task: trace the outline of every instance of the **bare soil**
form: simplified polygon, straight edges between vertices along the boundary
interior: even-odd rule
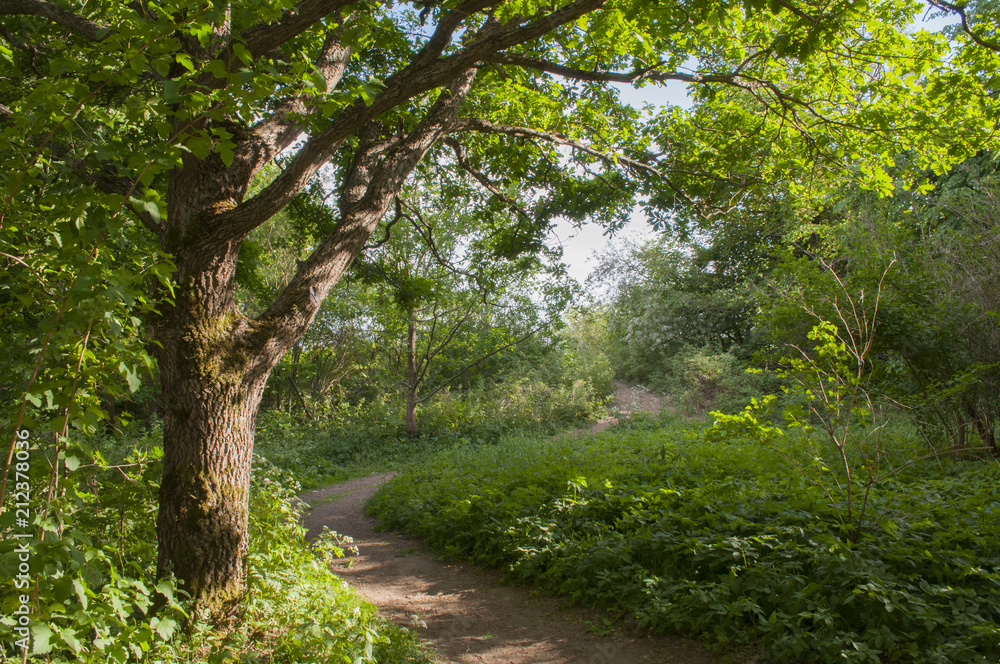
[[[671,407],[666,396],[654,394],[639,386],[630,386],[619,381],[614,381],[615,393],[613,412],[626,415],[637,412],[658,413]],[[585,430],[578,430],[573,434],[598,433],[618,424],[618,416],[609,416],[595,423]]]
[[[314,507],[304,516],[311,536],[324,526],[353,539],[359,555],[333,563],[335,571],[393,621],[413,629],[436,651],[440,663],[481,664],[716,664],[717,659],[685,639],[611,628],[608,614],[595,610],[565,609],[556,598],[541,596],[529,589],[500,584],[498,574],[468,565],[441,561],[421,547],[420,542],[389,532],[375,532],[376,521],[363,513],[364,502],[394,473],[381,473],[304,494],[301,498]],[[625,413],[636,403],[645,411],[660,408],[660,399],[637,390],[618,388]]]

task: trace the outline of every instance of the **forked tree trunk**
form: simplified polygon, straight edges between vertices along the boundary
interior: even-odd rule
[[[248,502],[255,419],[268,376],[282,356],[304,335],[330,289],[360,252],[413,169],[450,125],[475,76],[475,68],[462,73],[439,97],[425,118],[407,135],[392,134],[374,120],[361,133],[353,161],[343,179],[339,221],[296,272],[264,313],[251,320],[239,313],[234,300],[236,264],[240,245],[253,225],[253,215],[239,206],[254,170],[238,160],[228,168],[215,156],[200,162],[186,157],[184,166],[171,172],[168,194],[168,225],[159,231],[163,249],[176,258],[174,303],[165,303],[149,323],[160,368],[164,405],[164,466],[157,523],[159,577],[172,573],[192,596],[198,613],[216,622],[227,618],[245,591],[245,560],[248,549]],[[253,150],[248,151],[247,163],[253,162]]]

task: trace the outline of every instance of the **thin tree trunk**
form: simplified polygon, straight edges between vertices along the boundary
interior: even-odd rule
[[[416,413],[418,401],[418,377],[416,331],[416,312],[412,310],[408,327],[407,348],[407,366],[408,370],[407,399],[405,415],[405,429],[407,433],[415,434],[419,431],[416,419]]]
[[[963,404],[966,412],[981,441],[982,445],[994,456],[1000,456],[1000,450],[998,450],[997,445],[993,422],[985,412],[970,400],[967,398],[963,398]]]

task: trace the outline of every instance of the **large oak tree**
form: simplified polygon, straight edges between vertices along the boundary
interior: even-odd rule
[[[175,572],[205,611],[218,615],[244,591],[247,542],[247,497],[255,417],[271,369],[306,331],[324,298],[362,249],[418,163],[431,153],[442,168],[472,169],[485,195],[504,205],[507,187],[536,187],[536,234],[554,214],[585,218],[613,202],[622,209],[641,194],[658,205],[714,214],[746,203],[745,194],[808,164],[847,165],[877,181],[896,148],[921,144],[919,165],[940,164],[961,155],[954,138],[990,131],[989,123],[963,123],[990,95],[964,94],[932,81],[947,50],[942,39],[902,31],[919,6],[907,3],[806,0],[454,0],[387,3],[361,0],[113,1],[0,0],[3,40],[0,118],[5,165],[0,223],[16,236],[18,223],[112,228],[127,238],[145,232],[176,264],[171,287],[145,324],[162,380],[165,461],[158,519],[159,573]],[[247,234],[281,210],[321,175],[336,194],[332,225],[274,300],[253,318],[240,312],[234,295],[238,252]],[[644,126],[637,111],[619,103],[613,84],[660,85],[673,81],[691,84],[705,110],[690,117],[670,108]],[[268,185],[248,195],[253,176],[270,163],[278,168]],[[29,265],[33,256],[22,246],[7,256]],[[527,241],[515,233],[502,237],[512,248]]]

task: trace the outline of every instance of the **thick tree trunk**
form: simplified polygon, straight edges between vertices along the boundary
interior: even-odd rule
[[[407,399],[405,415],[405,429],[407,433],[415,434],[419,431],[416,419],[416,414],[418,402],[418,377],[416,335],[416,323],[415,312],[411,312],[411,316],[408,328],[407,347],[407,366],[408,370]]]
[[[174,307],[165,307],[164,317],[157,322],[156,334],[164,404],[164,465],[157,522],[159,577],[172,572],[194,598],[199,611],[214,618],[226,616],[245,589],[244,559],[248,548],[248,502],[255,419],[269,371],[265,351],[247,347],[248,321],[238,314],[224,287],[208,293],[202,284],[226,283],[236,257],[220,264],[212,279],[193,280],[179,286]]]
[[[255,416],[263,388],[263,381],[222,381],[214,383],[184,368],[167,369],[161,362],[162,382],[167,405],[164,421],[164,465],[157,522],[159,577],[172,572],[195,598],[199,610],[213,616],[226,615],[242,594],[245,584],[244,560],[248,546],[248,497]]]

